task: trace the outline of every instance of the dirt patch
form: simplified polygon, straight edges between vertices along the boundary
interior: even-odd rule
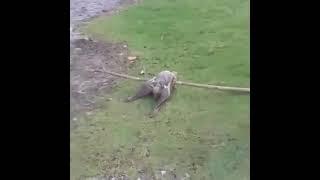
[[[70,90],[70,119],[76,121],[71,121],[71,130],[75,126],[77,118],[85,113],[89,113],[99,105],[99,101],[106,100],[106,96],[116,84],[118,78],[101,72],[103,64],[105,69],[110,71],[126,73],[128,68],[128,62],[127,58],[129,54],[128,48],[125,43],[114,43],[95,41],[89,38],[84,34],[79,31],[79,27],[93,18],[102,15],[111,15],[133,3],[139,2],[135,0],[71,0],[70,3],[70,74]]]
[[[81,113],[90,111],[97,107],[99,100],[106,100],[105,94],[109,92],[116,84],[117,77],[111,76],[103,72],[103,66],[107,70],[118,72],[126,73],[129,65],[127,58],[129,53],[126,43],[117,43],[99,42],[91,40],[80,39],[73,42],[74,47],[71,51],[70,62],[70,70],[71,82],[70,80],[71,90],[70,100],[71,106],[71,120]]]

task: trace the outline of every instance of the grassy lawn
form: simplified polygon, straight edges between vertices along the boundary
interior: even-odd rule
[[[142,100],[127,104],[119,100],[132,94],[139,85],[136,81],[127,80],[120,84],[111,96],[113,100],[106,102],[105,107],[90,117],[79,120],[79,127],[71,133],[71,179],[77,179],[81,176],[93,176],[106,173],[110,174],[125,173],[136,179],[139,170],[144,169],[147,174],[160,169],[174,169],[178,177],[182,177],[186,173],[190,174],[192,179],[241,180],[250,179],[249,173],[250,169],[250,133],[250,95],[238,95],[211,90],[179,86],[173,97],[162,110],[160,114],[154,119],[149,119],[145,114],[149,112],[154,102],[150,99]],[[134,6],[116,16],[98,18],[87,27],[87,31],[106,40],[127,41],[130,49],[140,56],[139,62],[131,71],[137,74],[143,65],[148,73],[156,73],[165,69],[177,71],[179,80],[201,83],[222,84],[233,86],[250,87],[249,26],[249,0],[243,0],[145,0],[142,4]]]

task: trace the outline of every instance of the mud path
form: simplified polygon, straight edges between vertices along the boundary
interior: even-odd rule
[[[70,90],[70,108],[71,130],[76,124],[72,121],[76,121],[78,116],[81,116],[86,113],[89,113],[99,105],[98,101],[103,101],[107,94],[116,84],[118,78],[101,72],[103,64],[107,70],[111,70],[117,72],[126,72],[128,67],[127,58],[129,52],[125,43],[116,43],[100,42],[89,38],[84,34],[79,31],[79,27],[93,18],[105,14],[112,14],[123,7],[136,2],[133,0],[70,0]]]

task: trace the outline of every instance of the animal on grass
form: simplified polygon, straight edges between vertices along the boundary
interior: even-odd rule
[[[154,77],[147,81],[142,84],[134,95],[129,97],[124,101],[129,102],[131,102],[142,98],[148,96],[152,96],[156,100],[156,104],[153,109],[152,112],[149,113],[149,117],[153,117],[158,113],[160,109],[170,97],[175,87],[177,79],[177,72],[165,70],[159,73]]]

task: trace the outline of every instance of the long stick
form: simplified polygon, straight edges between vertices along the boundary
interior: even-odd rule
[[[175,82],[180,85],[186,85],[196,87],[200,87],[212,89],[225,90],[233,91],[246,92],[250,93],[250,88],[231,87],[223,86],[212,85],[204,84],[192,83],[180,81]],[[109,71],[108,71],[104,69],[104,73],[105,72],[112,75],[120,77],[134,80],[143,81],[147,81],[148,79],[136,77],[128,75],[121,74]]]
[[[136,80],[141,81],[147,81],[147,79],[143,78],[136,77],[128,75],[121,74],[105,70],[103,71],[105,72],[112,75],[128,79]]]
[[[246,92],[250,93],[250,88],[246,88],[234,87],[221,86],[213,85],[201,84],[195,83],[191,83],[187,82],[177,81],[176,83],[181,85],[185,85],[197,87],[202,87],[212,89],[224,90],[235,91]]]

